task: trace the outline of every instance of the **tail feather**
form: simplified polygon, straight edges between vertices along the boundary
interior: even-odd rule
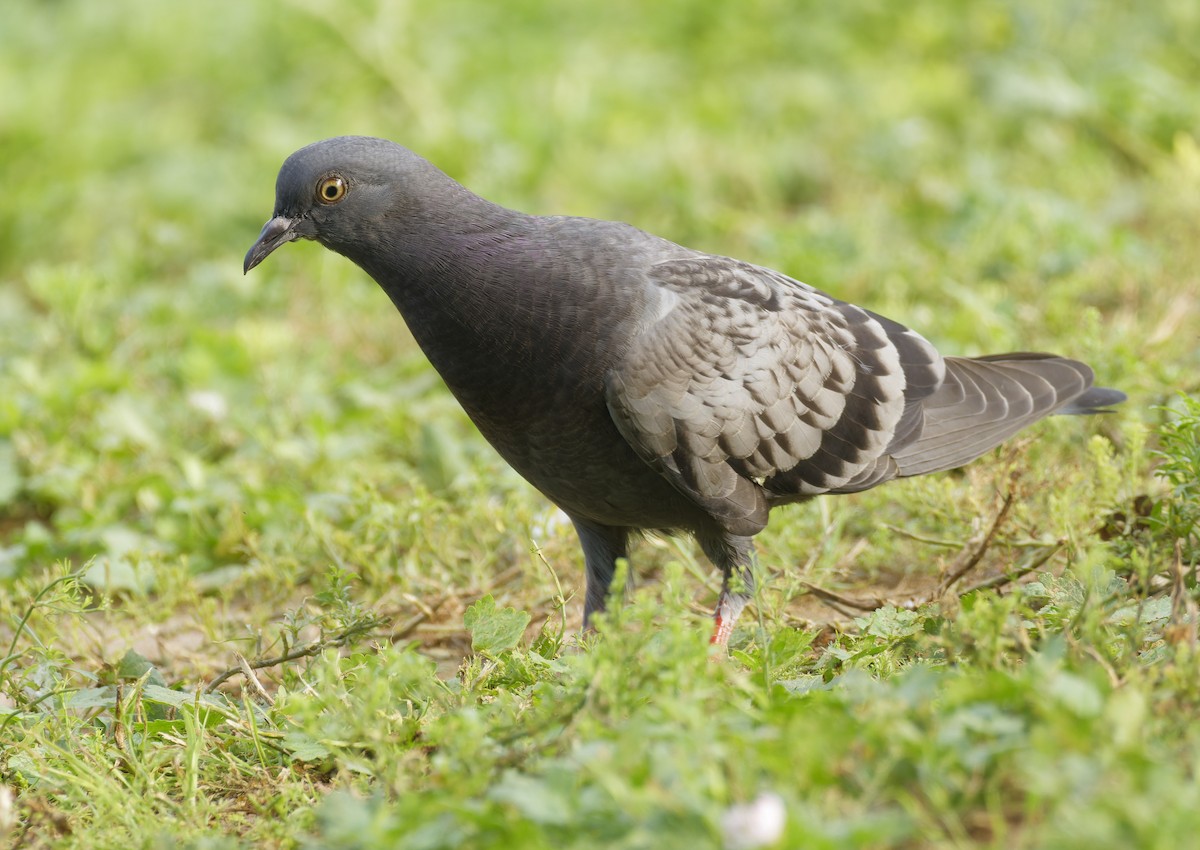
[[[1125,393],[1111,388],[1103,387],[1093,387],[1066,405],[1056,410],[1055,414],[1077,415],[1082,414],[1100,414],[1113,412],[1110,407],[1125,401],[1127,397]]]
[[[920,402],[922,421],[917,438],[890,453],[900,478],[959,467],[989,451],[1034,421],[1055,413],[1093,413],[1124,399],[1124,393],[1106,388],[1092,388],[1093,372],[1086,364],[1053,355],[1025,352],[975,358],[945,357],[946,377],[937,392]]]

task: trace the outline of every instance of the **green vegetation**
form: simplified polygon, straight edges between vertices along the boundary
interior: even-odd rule
[[[885,4],[612,0],[603,4],[293,0],[285,4],[7,1],[0,39],[0,842],[34,848],[720,847],[727,811],[767,793],[787,811],[780,848],[940,847],[1173,848],[1194,844],[1200,821],[1196,564],[1200,563],[1200,8],[1192,0]],[[648,540],[636,549],[636,588],[583,647],[577,646],[582,570],[572,530],[484,444],[430,370],[381,293],[359,270],[314,245],[291,246],[246,278],[240,260],[271,210],[274,174],[285,155],[309,141],[346,132],[387,136],[418,150],[487,198],[525,210],[623,219],[680,242],[766,264],[912,325],[950,354],[1043,349],[1079,356],[1132,398],[1115,416],[1054,419],[965,470],[781,511],[759,541],[770,579],[721,664],[708,661],[705,639],[717,582],[687,540]]]

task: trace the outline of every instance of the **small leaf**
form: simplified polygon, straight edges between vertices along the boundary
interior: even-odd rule
[[[186,722],[181,719],[168,720],[164,719],[149,720],[143,724],[135,724],[134,728],[149,737],[165,734],[172,734],[181,735],[186,734]]]
[[[66,702],[67,709],[80,710],[102,708],[113,708],[116,698],[116,688],[111,686],[83,689],[73,692]]]
[[[178,708],[193,703],[195,698],[193,694],[169,689],[163,686],[147,684],[142,693],[144,700]]]
[[[201,714],[202,725],[208,728],[218,724],[227,718],[236,717],[237,713],[233,711],[216,696],[209,694],[198,695],[193,691],[179,691],[156,685],[147,684],[142,691],[143,701],[169,706],[190,712],[197,711]]]
[[[866,617],[856,618],[856,622],[863,630],[864,634],[885,638],[902,638],[914,635],[922,626],[922,615],[918,612],[887,605],[878,609]]]
[[[133,649],[129,649],[122,658],[117,667],[117,674],[120,678],[128,680],[135,680],[139,679],[148,672],[147,684],[165,687],[166,683],[162,676],[151,662]]]
[[[464,624],[472,637],[472,649],[476,652],[487,655],[492,655],[512,649],[516,647],[531,619],[529,613],[509,607],[498,609],[492,595],[487,595],[468,608],[464,616]]]
[[[317,762],[322,761],[331,755],[330,750],[325,746],[305,733],[297,731],[289,731],[284,737],[282,744],[295,760],[306,762]]]

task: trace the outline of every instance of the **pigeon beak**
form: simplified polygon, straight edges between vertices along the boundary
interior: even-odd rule
[[[257,240],[247,253],[244,262],[244,274],[248,272],[262,262],[269,254],[282,245],[299,238],[299,234],[294,229],[298,219],[289,218],[281,215],[277,215],[268,221],[264,226]]]

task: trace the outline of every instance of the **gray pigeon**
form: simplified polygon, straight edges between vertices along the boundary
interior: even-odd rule
[[[374,137],[341,137],[311,144],[288,157],[278,174],[274,212],[244,260],[247,273],[283,243],[310,238],[353,261],[384,288],[428,358],[481,432],[510,465],[573,520],[586,561],[585,627],[604,606],[616,564],[636,531],[690,532],[725,578],[715,613],[714,643],[725,644],[753,589],[754,536],[766,526],[771,508],[821,495],[859,492],[893,479],[955,468],[981,456],[1032,422],[1054,413],[1092,413],[1126,398],[1120,391],[1092,386],[1094,372],[1084,363],[1048,354],[1024,352],[976,358],[942,357],[927,340],[896,322],[844,302],[769,268],[685,248],[622,223],[515,212],[482,199],[406,148]]]

